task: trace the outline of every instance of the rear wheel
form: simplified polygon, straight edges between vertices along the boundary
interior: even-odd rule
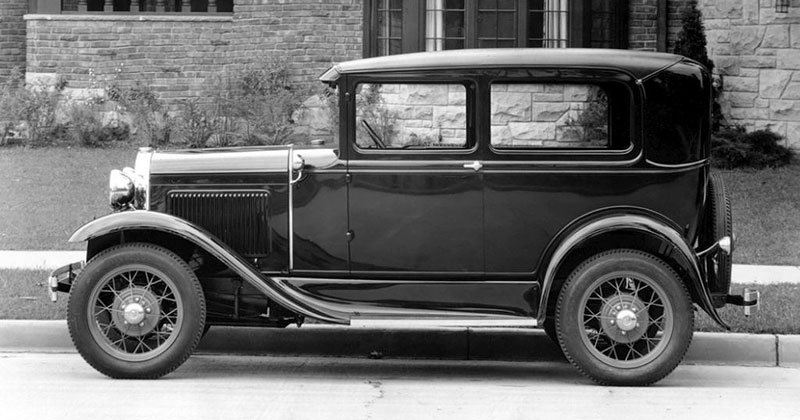
[[[725,190],[723,178],[718,174],[710,174],[707,193],[707,201],[703,228],[700,233],[700,248],[704,249],[712,245],[724,236],[733,237],[731,205]],[[711,293],[727,294],[730,290],[732,266],[732,255],[721,251],[713,254],[705,259]],[[724,306],[725,302],[720,300],[715,306]]]
[[[186,263],[169,250],[149,244],[131,243],[111,248],[97,255],[89,262],[72,287],[68,304],[68,325],[71,337],[78,351],[89,364],[102,373],[115,378],[155,378],[165,375],[180,366],[194,351],[203,333],[205,320],[205,300],[200,283]]]
[[[652,384],[668,374],[680,363],[691,341],[694,317],[689,294],[675,272],[660,259],[641,251],[621,249],[601,253],[588,260],[573,271],[560,293],[556,309],[556,328],[559,342],[566,357],[582,372],[599,384],[632,386]]]

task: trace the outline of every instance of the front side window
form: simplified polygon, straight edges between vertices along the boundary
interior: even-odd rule
[[[431,149],[467,149],[467,94],[465,86],[460,84],[372,83],[361,83],[356,86],[356,146],[361,149],[404,149],[408,150]]]
[[[491,87],[491,144],[496,149],[530,149],[563,148],[604,149],[610,147],[609,134],[609,101],[607,92],[601,86],[586,84],[532,83],[519,84],[515,83],[493,83]]]

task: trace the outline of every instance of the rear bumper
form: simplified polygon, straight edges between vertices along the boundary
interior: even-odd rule
[[[53,270],[48,278],[48,293],[52,302],[56,302],[58,297],[58,292],[68,293],[71,288],[71,286],[78,274],[82,271],[85,266],[85,261],[79,261],[68,264]]]

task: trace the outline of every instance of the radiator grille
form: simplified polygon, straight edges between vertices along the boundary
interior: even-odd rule
[[[167,211],[204,228],[245,257],[260,257],[267,256],[270,252],[271,238],[268,217],[269,191],[227,191],[223,192],[170,192],[167,201]]]

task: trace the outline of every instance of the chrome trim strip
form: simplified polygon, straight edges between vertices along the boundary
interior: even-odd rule
[[[417,318],[405,318],[401,317],[383,318],[373,318],[367,317],[355,316],[350,319],[350,325],[354,327],[369,328],[381,327],[390,328],[403,328],[416,329],[452,327],[537,327],[539,322],[534,318],[500,318],[480,319],[465,317]]]
[[[293,184],[293,145],[289,143],[287,151],[287,177],[288,199],[288,246],[289,250],[288,272],[291,274],[294,268],[294,240],[293,217],[293,192],[294,188]]]
[[[152,158],[155,153],[154,149],[147,147],[140,148],[135,161],[134,170],[139,177],[140,175],[145,193],[145,200],[143,208],[145,210],[149,210],[151,199],[150,179],[151,165]]]
[[[651,165],[661,168],[674,169],[680,169],[696,167],[702,166],[708,163],[709,159],[705,158],[700,160],[687,163],[679,164],[663,164],[659,163],[646,159],[646,162]]]

